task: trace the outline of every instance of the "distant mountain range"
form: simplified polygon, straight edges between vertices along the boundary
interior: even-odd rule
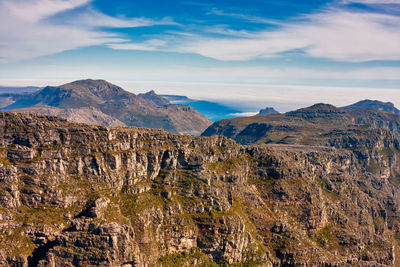
[[[33,92],[38,91],[43,88],[39,87],[35,87],[31,86],[25,87],[14,87],[4,86],[0,86],[0,95],[4,95],[1,97],[0,98],[0,109],[9,105],[13,103],[12,96],[10,95],[18,94],[29,93]]]
[[[212,123],[192,107],[185,105],[173,105],[168,101],[152,92],[138,96],[106,81],[102,80],[93,80],[88,79],[73,82],[59,86],[48,86],[38,91],[29,93],[13,94],[3,94],[0,98],[6,104],[1,108],[4,110],[11,110],[21,112],[34,112],[59,116],[70,120],[79,122],[109,126],[132,126],[154,128],[160,128],[170,132],[192,135],[198,135]]]
[[[381,105],[390,106],[385,103],[375,102],[371,102],[374,108],[369,105],[351,105],[353,107],[347,110],[339,108],[326,104],[316,104],[310,107],[282,114],[272,114],[268,115],[227,119],[216,122],[209,127],[202,135],[204,136],[221,135],[231,138],[242,144],[259,144],[272,143],[297,144],[306,145],[315,144],[326,145],[333,136],[344,134],[352,136],[360,136],[367,129],[376,129],[383,128],[389,130],[396,136],[400,136],[400,115],[393,113],[381,111]],[[361,107],[356,109],[357,106]]]
[[[0,86],[0,94],[4,94],[9,93],[11,94],[16,93],[22,93],[38,91],[39,90],[43,88],[41,87],[36,87],[32,86],[20,87],[2,86]]]

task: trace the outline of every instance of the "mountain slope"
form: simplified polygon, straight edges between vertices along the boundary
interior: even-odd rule
[[[166,105],[160,106],[151,101],[145,99],[132,93],[128,92],[117,86],[102,80],[82,80],[55,87],[49,86],[35,93],[13,96],[14,103],[4,108],[6,110],[11,110],[16,109],[26,111],[37,111],[47,114],[55,114],[48,107],[56,108],[65,110],[65,112],[58,112],[58,115],[71,120],[81,119],[77,122],[91,123],[96,122],[100,125],[112,125],[112,123],[104,123],[104,119],[96,120],[98,114],[102,117],[109,116],[112,120],[121,122],[127,126],[158,128],[164,129],[171,132],[193,135],[199,135],[211,122],[194,109],[187,106],[182,106]],[[90,109],[96,112],[90,118],[81,116],[69,116],[70,112],[66,110],[75,110]]]
[[[297,144],[316,144],[325,145],[329,144],[329,136],[336,135],[339,130],[346,133],[353,132],[354,135],[357,132],[363,133],[367,129],[371,128],[376,129],[382,128],[387,129],[397,136],[400,136],[400,115],[380,111],[371,109],[365,110],[352,110],[346,111],[327,104],[316,104],[310,107],[304,108],[283,114],[275,114],[242,118],[237,118],[218,121],[210,126],[202,135],[204,136],[221,135],[232,138],[239,143],[244,144],[257,144],[274,143]]]
[[[28,108],[14,109],[13,112],[30,113],[36,113],[50,115],[68,119],[69,121],[80,122],[92,125],[103,125],[109,127],[117,127],[126,126],[124,123],[108,115],[103,113],[97,109],[92,107],[86,108],[68,108],[64,109],[48,106],[36,106],[36,105]]]
[[[399,162],[400,158],[398,143],[389,131],[367,129],[365,136],[336,135],[336,147],[280,145],[241,146],[226,138],[218,136],[197,138],[176,135],[159,130],[135,128],[109,128],[71,123],[55,117],[0,112],[0,266],[216,266],[220,265],[265,266],[399,266],[400,192]]]

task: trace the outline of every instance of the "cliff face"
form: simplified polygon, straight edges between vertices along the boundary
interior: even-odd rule
[[[240,263],[265,266],[390,266],[398,263],[400,222],[399,213],[399,157],[398,144],[390,132],[385,130],[367,139],[338,134],[330,147],[279,145],[257,146],[240,146],[225,137],[218,136],[195,138],[171,134],[158,130],[131,128],[108,128],[73,124],[55,117],[9,113],[0,113],[0,266],[147,266],[157,264],[161,266],[180,265],[184,266]]]

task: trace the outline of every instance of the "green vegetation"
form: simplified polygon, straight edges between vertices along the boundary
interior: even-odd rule
[[[219,174],[228,172],[232,170],[238,169],[242,166],[243,162],[245,162],[249,160],[248,155],[244,154],[246,155],[239,155],[235,157],[233,157],[223,161],[219,161],[212,163],[208,164],[207,168],[213,171],[214,171]]]
[[[152,188],[151,190],[138,195],[134,194],[127,193],[121,192],[120,195],[120,205],[121,213],[125,216],[129,218],[135,217],[138,214],[144,210],[150,207],[158,208],[162,208],[165,203],[163,199],[159,194],[155,194],[154,190]]]
[[[6,167],[9,166],[11,166],[12,165],[8,158],[7,157],[4,157],[0,158],[0,164],[1,164]]]
[[[375,173],[379,172],[381,170],[381,166],[375,161],[372,158],[369,162],[369,163],[366,169],[368,172]]]
[[[66,224],[66,221],[63,215],[74,209],[70,208],[70,209],[59,208],[55,206],[47,205],[39,205],[31,208],[24,206],[18,207],[18,213],[16,213],[16,220],[23,223],[23,225],[28,224],[33,224],[37,225],[40,224],[44,224],[54,226]]]
[[[311,237],[311,241],[312,239],[318,246],[322,248],[326,248],[332,250],[337,249],[339,246],[338,241],[339,241],[334,232],[334,228],[332,225],[328,225],[326,226],[315,233],[315,236]]]
[[[389,178],[389,182],[396,186],[400,186],[400,173],[396,171],[392,171],[390,176]]]
[[[383,231],[385,227],[385,219],[383,217],[379,216],[373,219],[373,223],[374,225],[375,231]]]
[[[337,199],[339,198],[339,194],[338,193],[331,190],[327,180],[319,178],[315,178],[315,182],[320,186],[324,193],[328,195],[329,197],[333,199]]]
[[[205,187],[208,186],[204,181],[199,179],[198,176],[197,176],[190,171],[188,170],[177,169],[176,171],[176,175],[178,179],[177,184],[178,182],[177,186],[182,189],[200,189]]]
[[[26,228],[22,226],[23,227],[17,227],[17,228],[13,230],[11,234],[0,233],[0,244],[5,245],[3,244],[7,244],[7,249],[11,254],[16,256],[18,255],[31,256],[33,251],[36,247],[32,241],[28,236],[24,234],[24,232]]]
[[[74,254],[75,255],[79,255],[89,259],[91,258],[95,258],[99,259],[101,256],[105,255],[108,248],[97,248],[92,246],[88,247],[83,247],[77,246],[73,244],[70,244],[66,247],[59,247],[59,249],[68,253]]]
[[[397,154],[399,151],[392,147],[386,147],[382,148],[379,152],[379,154],[383,156],[385,160],[388,160],[393,158],[395,154]]]
[[[378,241],[366,246],[365,246],[364,250],[360,253],[362,259],[368,259],[370,254],[372,253],[377,254],[379,255],[382,251],[383,254],[385,252],[387,248],[392,247],[392,245],[391,243],[387,243],[380,241]]]
[[[196,248],[191,249],[183,252],[172,254],[162,257],[158,259],[157,263],[162,265],[163,266],[181,266],[185,264],[187,264],[199,266],[217,267],[219,265],[209,259],[207,255],[203,253],[200,249]]]
[[[394,236],[394,238],[399,246],[400,246],[400,233],[395,233]]]

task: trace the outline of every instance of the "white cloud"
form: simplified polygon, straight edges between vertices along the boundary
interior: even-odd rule
[[[227,114],[230,116],[241,117],[245,117],[254,116],[258,114],[258,112],[243,112],[241,113],[235,113]]]
[[[89,46],[120,43],[129,41],[116,34],[99,30],[97,27],[109,27],[113,28],[126,27],[134,27],[149,26],[159,24],[171,24],[173,23],[169,18],[159,21],[143,18],[128,18],[112,17],[87,7],[82,11],[74,15],[74,18],[64,23],[55,22],[49,19],[57,14],[90,4],[91,0],[0,0],[0,61],[5,62],[42,56],[82,47]]]
[[[11,17],[14,16],[20,20],[30,22],[36,22],[46,17],[54,14],[81,6],[90,2],[92,0],[27,0],[16,0],[12,1],[8,0],[2,0],[0,2],[3,12],[10,12]]]
[[[330,9],[320,13],[313,14],[299,18],[295,21],[281,25],[278,29],[258,31],[240,31],[230,30],[218,24],[213,31],[206,27],[202,32],[211,32],[220,34],[220,37],[208,37],[200,32],[190,36],[181,36],[174,40],[165,35],[166,44],[158,49],[168,51],[194,53],[220,60],[247,60],[255,58],[265,58],[277,56],[281,53],[293,50],[299,50],[310,56],[348,62],[360,62],[378,60],[400,60],[400,17],[392,15],[373,13],[362,13],[350,12],[340,9]],[[142,42],[141,50],[147,44]],[[133,45],[131,49],[136,49],[137,45]],[[157,49],[153,45],[150,50]],[[157,40],[164,37],[157,36]],[[129,48],[126,44],[123,48]]]
[[[100,27],[119,28],[123,28],[140,27],[158,25],[174,25],[178,24],[169,19],[170,18],[165,18],[159,21],[147,18],[134,18],[114,17],[104,14],[92,9],[88,9],[83,13],[78,15],[78,17],[73,20],[65,22],[66,24],[82,26]]]
[[[391,80],[400,81],[400,67],[366,67],[354,69],[349,69],[323,70],[316,68],[282,67],[273,66],[253,67],[245,67],[209,67],[205,68],[197,67],[176,67],[176,68],[163,71],[165,78],[176,76],[176,73],[182,73],[183,76],[188,76],[193,80],[208,80],[224,82],[230,81],[239,82],[267,82],[272,80],[279,81],[290,81],[294,79],[315,80],[345,80],[360,81],[383,80]],[[181,77],[176,77],[178,81]]]
[[[211,12],[216,15],[227,16],[259,23],[276,24],[279,28],[258,31],[234,30],[225,25],[208,26],[182,33],[170,32],[142,42],[131,42],[116,34],[100,30],[99,27],[117,28],[124,27],[141,27],[161,24],[166,25],[177,24],[170,19],[155,20],[144,18],[111,17],[89,7],[91,0],[0,0],[0,61],[9,61],[36,57],[92,45],[105,45],[114,49],[125,50],[168,51],[194,53],[220,60],[247,60],[255,58],[277,57],[281,53],[293,50],[299,50],[312,57],[333,59],[338,61],[359,62],[375,60],[400,60],[400,16],[371,13],[363,13],[349,12],[342,9],[330,9],[323,12],[301,17],[294,21],[283,24],[272,20],[233,13],[228,13],[214,8]],[[80,12],[75,12],[73,18],[66,21],[53,21],[54,15],[84,6]],[[400,0],[342,0],[347,2],[378,3],[399,3]],[[219,35],[219,37],[207,37],[210,33]]]
[[[347,4],[348,3],[354,3],[371,4],[400,4],[400,0],[343,0],[343,3]]]
[[[296,39],[281,33],[260,33],[257,37],[251,38],[244,38],[240,39],[236,38],[203,38],[199,37],[193,40],[189,40],[177,49],[187,52],[196,53],[208,57],[220,60],[246,60],[254,58],[260,58],[275,57],[278,53],[298,48],[303,48],[310,44],[307,39],[296,38]]]
[[[249,21],[251,22],[264,24],[281,25],[282,23],[276,20],[263,18],[261,17],[245,15],[245,14],[232,13],[226,12],[222,10],[216,8],[212,8],[210,12],[207,13],[209,14],[221,16],[233,17],[236,18]]]
[[[155,51],[160,49],[166,45],[167,43],[166,41],[157,39],[153,39],[140,43],[118,43],[110,44],[107,46],[114,49],[123,50],[132,50],[151,51]]]
[[[189,40],[183,45],[178,48],[182,50],[221,60],[246,60],[254,58],[271,57],[283,52],[299,49],[311,56],[321,58],[327,58],[340,61],[358,62],[374,60],[400,60],[400,18],[396,16],[368,13],[353,13],[337,10],[331,10],[325,13],[309,15],[305,22],[289,23],[278,30],[258,32],[247,38],[204,38],[200,37],[196,40]]]

